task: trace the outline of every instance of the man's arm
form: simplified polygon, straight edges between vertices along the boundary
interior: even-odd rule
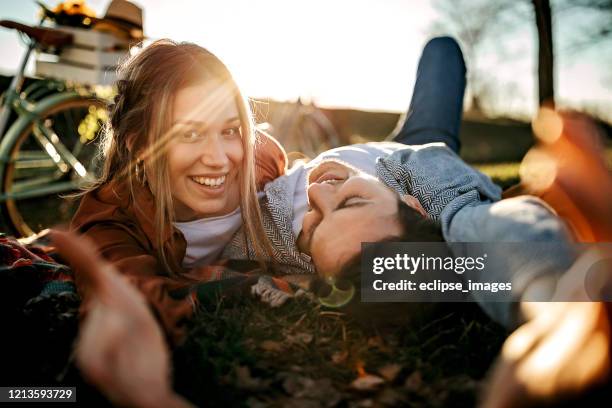
[[[472,242],[480,244],[463,247],[464,252],[455,256],[465,256],[474,251],[479,252],[475,256],[488,253],[486,275],[462,276],[467,279],[487,281],[512,282],[512,293],[508,301],[520,301],[536,278],[540,284],[549,284],[551,292],[559,275],[570,268],[575,259],[575,254],[570,242],[570,237],[565,225],[542,200],[531,196],[522,196],[497,202],[465,207],[456,213],[444,235],[445,240],[450,243]],[[476,292],[473,296],[490,316],[507,327],[514,327],[518,322],[518,317],[511,303],[503,302],[488,302]],[[525,243],[528,242],[539,242],[547,245],[520,245],[520,251],[507,254],[508,246],[499,243]]]

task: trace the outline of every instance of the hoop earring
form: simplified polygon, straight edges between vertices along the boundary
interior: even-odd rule
[[[135,176],[138,181],[143,185],[145,185],[147,181],[146,179],[146,175],[144,161],[141,159],[137,159],[136,163],[135,164]]]

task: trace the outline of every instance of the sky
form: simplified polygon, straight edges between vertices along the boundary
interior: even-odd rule
[[[294,100],[301,96],[323,106],[399,112],[406,110],[409,104],[420,51],[432,33],[431,26],[440,16],[430,0],[172,0],[142,0],[135,2],[144,9],[145,35],[151,38],[169,38],[197,43],[217,54],[229,67],[247,95],[254,97],[269,97],[276,100]],[[478,64],[491,75],[497,109],[512,115],[530,116],[536,108],[535,55],[535,30],[528,24],[514,33],[504,44],[505,55],[499,55],[494,38]],[[612,120],[612,78],[602,56],[596,49],[576,57],[557,56],[557,93],[559,100],[571,106],[595,105]],[[15,72],[23,48],[16,34],[3,28],[0,32],[0,73]],[[0,17],[32,24],[36,22],[37,5],[31,0],[0,0]],[[87,0],[87,4],[102,16],[110,0]],[[56,0],[45,0],[47,6],[55,6]]]

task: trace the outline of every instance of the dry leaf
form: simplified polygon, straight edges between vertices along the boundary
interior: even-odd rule
[[[333,353],[331,357],[332,362],[335,364],[340,364],[344,363],[347,360],[349,352],[345,350],[341,351],[338,351]]]
[[[377,402],[385,406],[390,407],[405,406],[406,402],[405,397],[401,393],[394,389],[386,388],[377,396]]]
[[[334,387],[332,381],[328,378],[324,378],[315,381],[315,383],[310,392],[310,398],[317,400],[325,407],[333,407],[339,404],[342,398],[342,396],[338,390]]]
[[[404,386],[406,388],[409,390],[414,392],[419,390],[422,386],[423,381],[422,378],[421,372],[417,370],[412,373],[406,380]]]
[[[302,376],[293,374],[288,374],[283,382],[283,387],[286,392],[291,396],[299,398],[304,397],[309,395],[311,389],[314,385],[315,381],[307,377]]]
[[[364,376],[359,377],[353,381],[350,385],[350,387],[356,390],[361,391],[373,391],[379,388],[384,382],[382,378],[371,374],[367,374]]]
[[[395,380],[397,376],[400,372],[402,368],[402,366],[398,364],[388,364],[378,369],[378,373],[386,380],[389,382],[391,382]]]
[[[239,366],[235,368],[236,380],[236,384],[238,388],[251,391],[260,391],[264,389],[268,386],[268,383],[260,378],[252,377],[248,366]]]
[[[380,348],[381,350],[384,346],[384,342],[383,339],[379,336],[374,336],[376,337],[372,337],[368,338],[368,347],[376,348]]]
[[[290,343],[298,343],[307,344],[311,343],[314,337],[313,335],[309,333],[302,332],[294,335],[288,335],[286,336],[286,340]]]
[[[271,352],[280,352],[284,349],[282,343],[276,341],[268,340],[264,340],[260,345],[261,348],[266,351]]]
[[[364,399],[359,401],[355,401],[350,403],[349,407],[354,408],[369,408],[374,407],[374,400],[373,400],[369,398],[368,399]]]

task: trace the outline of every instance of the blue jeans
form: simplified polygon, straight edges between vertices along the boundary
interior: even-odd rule
[[[399,132],[394,136],[393,141],[405,144],[415,145],[436,142],[443,142],[456,153],[459,153],[460,145],[459,132],[462,114],[464,93],[466,84],[466,69],[461,50],[455,39],[448,37],[437,37],[429,41],[425,46],[419,62],[416,81],[408,113],[405,121]]]
[[[553,284],[556,278],[571,266],[575,258],[565,226],[538,198],[525,196],[496,202],[484,202],[479,205],[465,207],[455,215],[445,236],[446,242],[481,242],[480,248],[474,254],[491,253],[493,277],[472,276],[473,281],[507,281],[513,283],[513,291],[507,302],[490,302],[476,294],[474,298],[491,317],[508,328],[517,324],[516,303],[534,279],[551,278]],[[459,134],[466,80],[466,70],[461,50],[455,40],[449,37],[439,37],[431,40],[426,44],[419,62],[416,83],[406,120],[393,140],[405,144],[416,145],[442,141],[457,154],[460,147]],[[498,252],[505,247],[495,244],[501,242],[551,242],[550,252],[541,254],[541,247],[535,246],[520,253],[508,254]],[[461,253],[455,256],[474,255]]]

